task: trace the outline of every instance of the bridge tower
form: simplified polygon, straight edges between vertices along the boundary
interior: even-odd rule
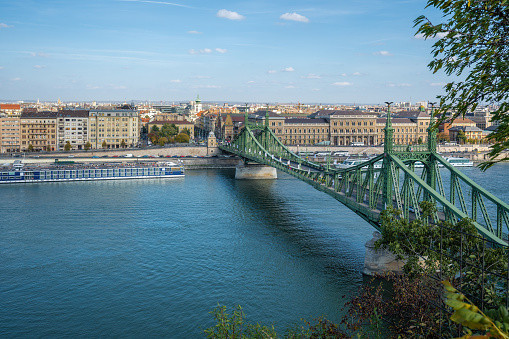
[[[385,207],[392,204],[393,184],[393,180],[391,168],[392,168],[392,163],[389,156],[393,153],[393,142],[394,128],[392,127],[391,118],[390,105],[394,102],[386,102],[388,109],[387,117],[386,121],[386,125],[384,129],[384,152],[383,169],[381,175],[385,177],[383,188],[382,202]]]

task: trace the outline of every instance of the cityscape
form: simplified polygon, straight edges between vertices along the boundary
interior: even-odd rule
[[[428,338],[509,338],[509,121],[508,86],[506,80],[509,8],[505,2],[460,0],[398,1],[361,0],[352,2],[296,0],[291,1],[117,0],[60,1],[5,0],[0,3],[0,33],[3,49],[0,61],[0,227],[0,338],[14,338]]]
[[[204,103],[198,99],[178,104],[158,104],[138,103],[98,104],[94,102],[85,104],[47,103],[0,103],[0,152],[8,154],[19,152],[49,152],[106,149],[136,148],[153,143],[164,145],[171,140],[158,141],[157,135],[150,135],[154,127],[158,130],[167,124],[176,126],[175,135],[184,132],[190,137],[187,142],[198,143],[205,140],[212,131],[219,140],[233,140],[244,127],[246,113],[249,121],[263,122],[269,112],[270,127],[284,145],[350,146],[355,145],[375,146],[383,144],[387,112],[387,106],[369,105],[354,106],[338,105],[320,105],[288,104],[272,105],[252,104],[236,105]],[[442,123],[438,131],[442,142],[479,144],[486,143],[486,138],[498,125],[490,118],[494,107],[479,107],[473,112],[451,123]],[[421,144],[427,141],[427,130],[429,126],[431,106],[425,102],[393,104],[393,125],[395,129],[394,142],[398,144]],[[460,141],[458,135],[464,135]]]

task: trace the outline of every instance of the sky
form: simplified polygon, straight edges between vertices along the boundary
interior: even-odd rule
[[[401,0],[252,0],[230,1],[176,0],[0,0],[0,100],[83,101],[120,101],[177,102],[193,100],[199,96],[202,101],[222,102],[265,103],[381,104],[386,101],[400,102],[435,101],[446,83],[452,80],[442,73],[433,74],[426,65],[432,60],[431,49],[434,41],[416,37],[413,21],[422,13],[437,23],[442,15],[434,9],[426,9],[426,1]]]

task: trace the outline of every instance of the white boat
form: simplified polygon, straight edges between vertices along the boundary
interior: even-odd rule
[[[455,167],[473,167],[474,163],[470,160],[466,158],[456,157],[445,157],[445,160],[450,164]]]
[[[359,165],[363,163],[367,162],[373,158],[365,157],[349,157],[341,163],[337,164],[334,166],[338,169],[345,169]],[[380,161],[376,163],[375,163],[374,167],[377,168],[381,168],[381,163]]]

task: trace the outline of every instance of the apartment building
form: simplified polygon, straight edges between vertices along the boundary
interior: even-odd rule
[[[57,150],[62,151],[68,142],[71,146],[71,150],[80,150],[85,149],[85,146],[88,141],[88,134],[89,110],[62,110],[57,113],[57,124],[58,128],[57,132],[58,138]]]
[[[21,144],[20,151],[57,151],[57,131],[56,120],[57,112],[50,112],[46,111],[38,112],[26,111],[21,114],[20,123],[20,131],[21,129],[20,138]]]
[[[20,152],[20,117],[0,117],[0,153]]]
[[[140,120],[137,109],[125,105],[118,109],[114,109],[110,110],[106,109],[90,110],[89,115],[89,119],[88,138],[93,148],[109,148],[134,147],[138,145],[140,132]]]

